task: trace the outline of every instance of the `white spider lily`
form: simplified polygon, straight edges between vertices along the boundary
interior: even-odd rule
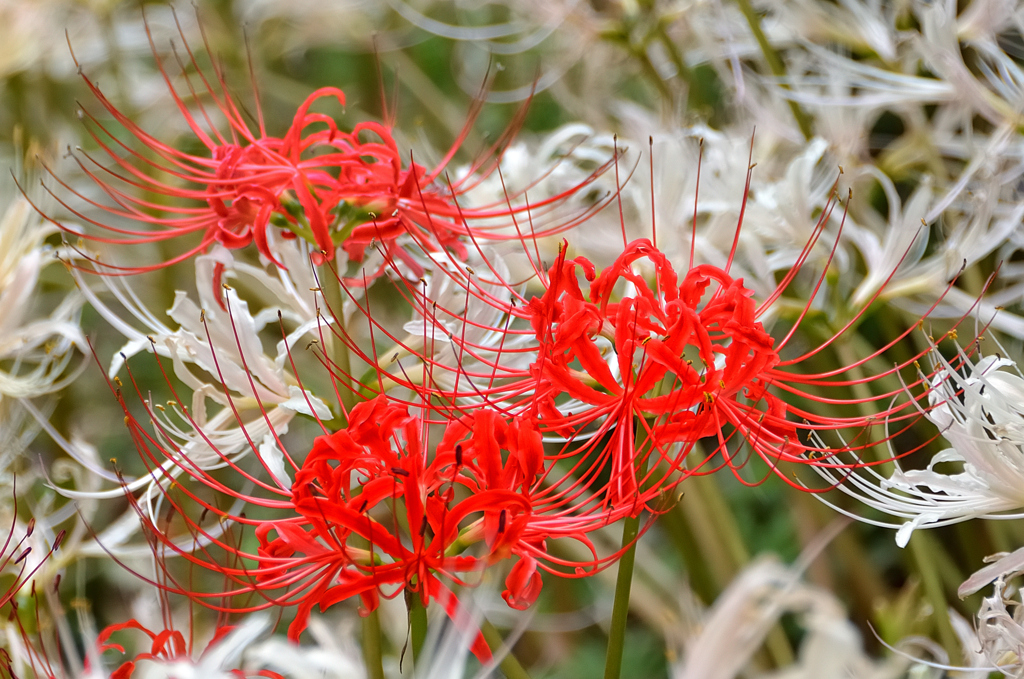
[[[868,269],[867,275],[854,292],[851,304],[856,307],[864,304],[883,288],[884,297],[933,296],[966,267],[971,266],[997,249],[1013,234],[1024,215],[1024,207],[1017,202],[1000,200],[999,186],[991,178],[996,172],[995,166],[1013,144],[1009,128],[1003,128],[976,151],[956,183],[941,194],[937,193],[929,180],[923,181],[906,202],[902,202],[891,179],[875,167],[866,167],[855,173],[874,178],[885,192],[889,208],[888,218],[869,210],[857,213],[858,221],[848,220],[847,236],[861,253]],[[948,212],[954,213],[951,219],[943,221],[948,233],[932,254],[924,256],[929,239],[928,225]],[[967,309],[953,304],[957,309],[951,317],[961,317]]]
[[[796,146],[759,131],[751,141],[750,129],[718,131],[706,126],[665,129],[655,118],[637,107],[623,104],[618,107],[626,128],[651,133],[650,140],[603,134],[581,123],[562,127],[535,146],[524,143],[513,145],[503,157],[501,178],[491,177],[476,187],[469,197],[483,201],[497,201],[506,187],[511,193],[529,185],[531,201],[579,184],[598,165],[619,153],[618,168],[603,172],[588,189],[569,197],[579,211],[605,199],[609,205],[587,219],[586,224],[565,236],[574,254],[584,255],[599,267],[607,266],[620,255],[624,241],[650,237],[680,271],[689,266],[693,241],[693,262],[726,266],[737,230],[742,207],[746,209],[732,271],[760,294],[768,294],[776,288],[775,272],[791,268],[812,235],[818,214],[827,208],[839,170],[827,152],[827,145],[821,138]],[[545,262],[553,258],[563,237],[529,240],[529,224],[522,225],[528,246],[513,240],[509,246],[495,246],[507,259],[515,277],[522,280],[532,274],[523,253],[538,249]],[[824,261],[829,254],[835,236],[821,236],[812,256]],[[750,193],[744,203],[744,187],[751,155],[758,163],[751,175]],[[835,266],[848,267],[847,254],[840,249],[835,255]],[[833,233],[843,213],[831,213],[827,229]],[[550,167],[538,182],[536,167]]]
[[[899,5],[894,5],[877,0],[841,0],[834,4],[824,4],[806,0],[793,0],[777,5],[780,26],[790,30],[801,40],[827,43],[838,42],[858,50],[870,49],[884,60],[890,62],[896,58],[898,38],[894,18],[899,13]]]
[[[78,321],[83,298],[75,292],[68,293],[47,316],[39,311],[37,289],[42,269],[58,261],[44,240],[56,230],[46,225],[26,200],[19,198],[12,202],[0,219],[0,526],[10,532],[14,543],[24,539],[24,548],[31,547],[33,554],[20,565],[44,586],[45,578],[38,569],[42,568],[52,575],[52,569],[40,565],[55,537],[41,519],[33,536],[28,538],[27,515],[18,513],[16,492],[31,487],[36,474],[32,468],[19,472],[17,483],[13,472],[18,462],[26,456],[25,451],[46,420],[53,403],[36,404],[30,399],[64,389],[82,370],[69,367],[78,350],[84,352],[88,350]],[[45,411],[34,421],[28,416]]]
[[[845,43],[869,42],[884,61],[849,58],[843,54],[803,41],[792,74],[784,82],[794,89],[781,94],[819,111],[819,117],[829,117],[834,107],[860,109],[877,113],[861,120],[869,125],[883,108],[907,113],[911,120],[923,104],[937,104],[942,109],[958,110],[969,122],[972,114],[979,114],[996,126],[1019,121],[1024,79],[1024,71],[997,45],[996,34],[1015,25],[1013,6],[1004,0],[973,1],[958,17],[956,1],[910,2],[910,8],[921,27],[920,33],[896,30],[893,22],[900,12],[877,13],[855,0],[846,0],[842,9],[830,8],[830,13],[846,13],[860,18],[828,24],[847,36]],[[787,16],[814,17],[823,11],[808,11],[800,1],[784,10]],[[961,52],[961,42],[968,44],[978,56],[978,63],[968,67]],[[923,68],[935,76],[918,75]]]
[[[159,486],[188,469],[212,471],[255,453],[275,483],[284,490],[292,485],[278,442],[297,413],[329,421],[333,416],[327,404],[302,386],[291,372],[290,352],[297,342],[316,338],[320,326],[328,322],[318,315],[310,276],[304,280],[302,252],[296,251],[289,260],[296,274],[278,270],[275,278],[254,266],[236,266],[228,250],[216,246],[211,253],[196,258],[195,266],[199,305],[179,290],[168,314],[179,327],[173,330],[155,317],[121,278],[107,276],[102,279],[124,309],[135,317],[134,323],[122,318],[91,289],[84,278],[78,277],[83,292],[99,313],[129,340],[109,366],[112,379],[130,356],[147,349],[170,360],[174,375],[191,391],[191,403],[162,405],[147,401],[148,409],[167,457],[156,471],[120,486],[119,480],[71,445],[63,446],[72,457],[119,487],[103,491],[59,491],[71,498],[120,498],[125,492],[140,493],[139,502],[149,516],[158,516],[163,496]],[[255,279],[274,301],[254,315],[236,290],[224,285],[222,309],[213,287],[219,271],[225,276]],[[102,534],[91,548],[114,550],[123,555],[146,552],[147,546],[122,547],[140,525],[131,509]],[[278,324],[278,316],[298,326],[276,344],[276,353],[268,355],[258,334],[271,323]]]
[[[985,597],[977,615],[977,637],[981,651],[991,664],[1008,677],[1021,677],[1024,673],[1024,605],[1020,601],[1003,598],[1003,581],[995,583],[993,596]]]
[[[1009,121],[1020,124],[1021,107],[1024,102],[1024,70],[997,45],[994,33],[1003,25],[1013,26],[1013,16],[1006,3],[996,2],[977,3],[982,6],[956,17],[957,5],[955,1],[947,1],[918,5],[918,13],[922,26],[922,34],[916,46],[923,57],[927,67],[955,89],[961,105],[967,105],[994,124],[999,125]],[[966,41],[978,54],[980,58],[974,69],[982,75],[980,79],[964,61],[960,41]]]
[[[1019,373],[1001,369],[1015,367],[1011,360],[994,356],[981,357],[975,362],[961,350],[957,367],[946,361],[935,351],[939,369],[931,382],[930,407],[924,414],[952,446],[936,454],[924,470],[906,470],[894,459],[895,470],[887,479],[869,466],[847,475],[821,468],[815,468],[840,490],[854,497],[870,507],[903,522],[897,523],[854,517],[871,524],[897,528],[896,543],[905,546],[914,530],[947,525],[974,518],[1005,519],[1024,518],[1024,408],[1024,380]],[[942,472],[935,468],[942,463],[958,465],[958,472]]]
[[[528,367],[532,356],[516,352],[518,348],[532,338],[531,332],[508,327],[510,320],[502,307],[509,303],[508,290],[502,281],[510,281],[510,273],[503,259],[488,247],[479,254],[473,253],[467,265],[457,262],[443,254],[432,256],[432,266],[410,320],[402,327],[409,334],[400,343],[401,351],[382,356],[382,366],[397,377],[400,372],[415,380],[420,378],[439,388],[464,394],[468,400],[478,402],[482,399],[472,395],[486,389],[507,370],[522,370]],[[409,366],[408,353],[420,364]]]
[[[243,401],[236,404],[242,407],[255,407],[247,399],[257,399],[265,405],[330,419],[330,411],[323,402],[298,387],[298,382],[286,369],[289,352],[302,338],[316,338],[316,328],[327,321],[317,315],[313,292],[298,287],[314,279],[297,283],[280,270],[279,279],[275,281],[255,266],[236,267],[230,253],[218,245],[211,253],[196,258],[195,267],[199,306],[183,291],[176,291],[174,303],[167,313],[179,326],[175,331],[157,319],[138,299],[129,286],[120,284],[121,279],[103,278],[124,308],[146,327],[142,331],[119,316],[78,278],[90,301],[100,314],[129,340],[111,362],[109,376],[114,378],[128,358],[147,348],[173,361],[174,374],[194,391],[194,404],[200,419],[205,419],[203,400],[208,399],[222,405],[228,405],[225,389]],[[213,288],[218,269],[248,276],[266,287],[276,302],[252,314],[247,303],[235,290],[225,285],[222,300],[216,299]],[[276,324],[279,312],[282,318],[299,323],[298,327],[277,343],[275,355],[267,355],[258,334],[272,322]],[[201,375],[188,366],[193,366],[206,373]]]

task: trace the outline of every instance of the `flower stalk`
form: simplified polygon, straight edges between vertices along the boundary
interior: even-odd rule
[[[736,1],[752,32],[773,75],[780,80],[786,76],[785,67],[779,54],[768,40],[760,24],[760,19],[749,0],[736,0]],[[799,128],[805,139],[809,141],[814,136],[812,120],[808,114],[804,112],[795,100],[789,99],[788,105]],[[791,89],[788,83],[780,82],[780,88],[787,90]]]
[[[918,532],[910,537],[909,545],[914,562],[921,577],[925,596],[935,613],[932,617],[942,645],[951,659],[960,656],[960,645],[947,613],[949,607],[943,589],[936,559],[936,546],[929,536]]]
[[[635,561],[636,543],[639,533],[640,517],[628,517],[623,522],[622,547],[627,548],[619,561],[605,666],[604,679],[619,679],[621,672],[633,572]]]
[[[514,656],[509,648],[507,653],[504,653],[499,663],[499,667],[508,679],[530,679],[530,675]],[[481,632],[488,645],[494,650],[498,650],[502,649],[505,643],[497,629],[487,620],[483,620],[481,624]]]
[[[378,610],[373,610],[362,618],[362,650],[367,672],[368,679],[386,679],[383,667],[382,636]]]
[[[411,648],[414,662],[420,660],[428,629],[427,610],[419,596],[407,591],[406,598],[409,620]]]

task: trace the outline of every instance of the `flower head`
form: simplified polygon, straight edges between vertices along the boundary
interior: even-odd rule
[[[184,634],[172,627],[156,633],[132,618],[126,622],[109,626],[100,633],[97,640],[100,652],[115,651],[126,654],[125,647],[109,639],[128,630],[135,630],[149,640],[149,650],[136,653],[132,659],[125,661],[110,674],[110,679],[129,679],[140,676],[135,672],[141,665],[145,677],[164,677],[176,679],[244,679],[248,677],[265,677],[269,679],[283,679],[283,675],[266,669],[248,672],[236,668],[242,653],[266,628],[268,622],[265,618],[253,616],[238,626],[219,626],[204,652],[195,658],[191,632],[187,641]]]
[[[538,558],[546,558],[545,539],[563,537],[587,540],[574,517],[538,517],[534,497],[540,495],[544,458],[540,437],[527,420],[509,422],[484,409],[449,425],[440,441],[430,447],[423,433],[426,421],[410,415],[407,408],[380,397],[353,407],[347,428],[318,438],[300,466],[290,460],[296,478],[289,489],[262,484],[265,494],[244,493],[217,481],[201,469],[164,452],[175,468],[156,472],[164,477],[180,477],[247,505],[265,507],[281,518],[253,520],[234,509],[223,510],[190,491],[179,497],[164,489],[166,500],[186,520],[188,528],[205,547],[196,554],[160,531],[151,532],[172,552],[227,577],[235,585],[231,592],[194,592],[180,584],[168,586],[210,606],[226,594],[254,591],[266,600],[258,606],[298,606],[289,634],[299,637],[314,606],[322,610],[351,597],[361,596],[366,611],[374,610],[380,597],[412,592],[426,602],[438,599],[452,615],[458,603],[448,584],[473,584],[486,566],[517,556],[527,563],[509,576],[508,600],[516,608],[535,600],[540,581],[533,576]],[[189,508],[197,503],[222,524],[231,523],[254,529],[259,549],[251,553],[209,529]],[[155,462],[161,441],[138,433]],[[213,548],[235,556],[226,564],[211,558]],[[489,654],[481,638],[473,649],[482,656]],[[226,458],[226,464],[249,476]]]
[[[497,164],[476,161],[468,175],[444,184],[439,179],[472,125],[478,106],[451,148],[433,170],[402,157],[389,124],[364,121],[345,132],[330,115],[312,110],[329,101],[345,109],[345,95],[339,88],[322,87],[305,98],[282,136],[269,135],[257,101],[257,129],[245,121],[243,105],[230,96],[222,71],[214,65],[214,77],[205,76],[188,44],[183,43],[196,76],[181,68],[189,95],[179,93],[159,56],[148,27],[147,31],[159,71],[178,110],[204,153],[183,152],[151,135],[119,110],[84,72],[82,78],[106,114],[113,118],[142,148],[122,140],[123,134],[105,125],[98,116],[83,109],[82,116],[90,122],[89,135],[112,164],[108,165],[84,152],[79,165],[106,197],[106,201],[95,200],[54,175],[64,190],[113,218],[114,224],[90,216],[51,190],[58,202],[78,218],[102,231],[79,234],[94,242],[116,246],[164,241],[199,234],[199,242],[164,262],[142,266],[105,263],[103,274],[129,274],[183,261],[217,243],[233,250],[254,244],[261,255],[282,266],[268,233],[279,228],[289,238],[301,237],[315,247],[315,261],[332,260],[340,247],[351,261],[362,262],[368,250],[381,249],[385,261],[366,274],[371,279],[384,271],[392,258],[404,263],[418,279],[424,269],[403,248],[411,244],[427,253],[450,249],[460,258],[467,256],[465,237],[505,239],[517,215],[530,210],[533,220],[559,204],[560,195],[530,205],[509,194],[487,205],[461,206],[457,197],[480,181],[473,172],[489,173]],[[553,233],[573,226],[577,217],[554,219],[542,231]],[[489,150],[495,156],[516,130],[517,122]],[[468,226],[474,219],[481,222],[479,229]]]
[[[836,487],[865,504],[903,522],[897,523],[868,521],[900,529],[896,533],[896,543],[905,546],[914,530],[943,526],[975,518],[1017,518],[1024,515],[1024,429],[1021,425],[1024,380],[1015,371],[1014,361],[996,355],[972,356],[960,349],[954,361],[943,358],[937,347],[931,353],[937,367],[931,379],[927,396],[929,407],[921,411],[951,445],[935,455],[925,469],[904,469],[897,458],[892,461],[896,469],[886,478],[869,468],[844,476]],[[943,472],[935,467],[945,464],[955,465],[956,471]],[[825,467],[821,471],[833,482],[839,482]]]
[[[257,527],[261,557],[260,581],[263,586],[291,585],[303,598],[291,634],[298,635],[313,604],[325,609],[334,602],[359,594],[370,611],[376,607],[376,598],[383,589],[391,596],[405,589],[416,592],[423,600],[454,597],[438,577],[445,576],[460,584],[488,564],[522,553],[540,550],[547,535],[532,525],[531,493],[540,475],[543,457],[539,435],[516,422],[506,423],[484,410],[475,412],[470,421],[451,423],[434,452],[425,449],[420,430],[423,423],[401,407],[381,397],[354,407],[347,428],[318,439],[294,479],[291,502],[297,516]],[[474,543],[482,543],[482,552],[471,556],[464,551]]]
[[[795,426],[785,420],[783,403],[767,391],[766,372],[780,363],[773,340],[755,318],[756,308],[751,292],[721,269],[708,265],[693,266],[680,281],[670,262],[648,240],[633,241],[614,264],[599,274],[585,257],[567,261],[563,250],[549,272],[545,294],[530,301],[531,322],[539,345],[537,362],[530,368],[536,380],[533,405],[549,427],[569,431],[576,425],[603,418],[602,429],[611,430],[610,457],[614,490],[609,499],[614,502],[633,497],[639,487],[634,462],[638,434],[646,434],[666,458],[670,444],[682,444],[684,457],[697,440],[718,434],[726,423],[736,426],[763,455],[772,449],[774,458],[790,455],[789,441],[797,441]],[[564,394],[586,405],[579,419],[561,413],[556,400]],[[635,262],[643,258],[653,261],[654,285],[632,269]],[[577,278],[578,267],[589,282],[589,294],[584,296]]]

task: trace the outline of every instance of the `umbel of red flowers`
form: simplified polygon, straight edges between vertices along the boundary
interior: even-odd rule
[[[80,222],[99,228],[74,234],[92,242],[118,247],[199,237],[167,260],[146,264],[105,261],[96,270],[108,275],[140,273],[186,260],[218,243],[232,250],[254,245],[262,256],[283,267],[268,241],[268,230],[279,229],[285,238],[303,238],[313,246],[318,258],[331,260],[340,248],[351,262],[362,262],[370,248],[407,266],[416,278],[424,274],[421,264],[395,243],[403,241],[426,253],[449,250],[465,258],[467,236],[475,241],[511,238],[513,220],[528,214],[536,236],[550,235],[570,228],[586,218],[591,210],[565,216],[555,210],[565,196],[584,187],[611,165],[607,163],[577,187],[528,205],[513,195],[493,204],[462,207],[457,200],[496,168],[501,154],[521,122],[525,109],[461,179],[451,180],[445,173],[473,124],[478,105],[449,151],[432,170],[402,156],[389,124],[362,120],[346,132],[331,115],[313,110],[331,102],[344,111],[346,95],[334,86],[318,89],[306,98],[281,136],[268,135],[257,95],[257,130],[246,123],[241,106],[230,94],[221,69],[212,60],[213,78],[206,76],[181,33],[192,74],[183,66],[180,74],[189,96],[182,96],[165,67],[147,26],[147,32],[157,65],[173,101],[192,134],[206,151],[200,154],[183,152],[151,135],[119,110],[80,67],[81,76],[103,111],[124,130],[113,128],[86,108],[79,110],[99,151],[97,157],[81,151],[78,165],[108,200],[101,201],[84,194],[51,172],[63,191],[49,193]],[[371,281],[387,267],[386,262],[364,276]],[[92,255],[83,251],[83,260],[99,264]]]

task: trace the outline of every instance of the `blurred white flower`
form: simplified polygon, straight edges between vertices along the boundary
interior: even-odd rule
[[[866,655],[857,629],[848,619],[843,605],[829,592],[802,582],[800,569],[787,567],[772,559],[762,558],[744,569],[720,596],[697,629],[685,637],[680,661],[672,667],[672,679],[730,679],[740,676],[755,676],[761,679],[817,679],[827,677],[847,677],[858,679],[891,679],[906,676],[913,663],[907,658],[898,655],[885,660],[876,660]],[[750,672],[747,666],[755,652],[759,650],[772,627],[786,614],[795,614],[806,631],[794,665],[769,672]],[[929,676],[916,673],[911,676]]]
[[[38,318],[33,305],[41,272],[46,266],[57,263],[52,249],[45,246],[44,241],[56,228],[46,225],[25,199],[15,199],[0,220],[0,359],[6,367],[0,370],[0,398],[29,398],[60,389],[74,378],[74,373],[68,374],[66,369],[74,355],[74,349],[88,351],[79,324],[79,313],[82,302],[81,296],[74,293],[68,294],[46,318]]]
[[[25,552],[17,567],[44,586],[55,571],[43,564],[56,537],[55,532],[36,510],[44,511],[45,500],[25,495],[37,477],[36,470],[23,463],[27,449],[55,406],[51,399],[43,403],[33,403],[32,399],[61,390],[79,375],[86,362],[80,362],[77,368],[71,366],[73,360],[89,350],[78,322],[83,299],[74,291],[58,291],[59,301],[51,302],[39,291],[39,280],[45,268],[58,263],[53,250],[44,241],[56,230],[46,225],[25,199],[18,198],[10,204],[0,220],[0,524],[11,540]],[[22,502],[20,514],[17,502]]]
[[[888,215],[881,215],[863,205],[848,222],[846,237],[855,244],[865,263],[867,274],[854,291],[851,304],[855,307],[865,304],[878,292],[885,298],[905,297],[924,301],[909,305],[915,313],[923,313],[957,275],[1001,247],[1016,230],[1024,214],[1024,206],[1015,200],[1006,200],[1002,187],[1010,178],[1000,176],[1000,167],[1017,144],[1009,128],[1004,128],[980,145],[954,183],[942,192],[937,191],[930,177],[925,177],[907,200],[902,201],[893,181],[875,166],[866,166],[852,170],[854,177],[874,178],[883,189],[888,205]],[[953,311],[930,316],[959,318],[974,304],[957,297],[946,301]],[[944,232],[942,239],[931,239],[929,225],[939,219]],[[932,251],[926,255],[929,244]]]
[[[196,657],[180,656],[165,660],[158,655],[154,658],[137,660],[134,670],[131,675],[132,679],[236,679],[249,676],[254,677],[260,676],[257,671],[247,672],[238,669],[243,655],[260,637],[269,626],[270,621],[266,615],[253,614],[246,618],[223,637],[210,642],[203,652]],[[172,654],[176,642],[172,638],[166,644],[162,653]]]
[[[324,619],[314,616],[310,621],[307,631],[313,642],[300,645],[278,636],[270,637],[250,646],[245,652],[246,667],[258,667],[278,672],[291,679],[363,679],[366,675],[364,664],[354,638],[352,620],[336,622],[329,625]]]
[[[817,3],[810,0],[792,0],[778,3],[775,8],[778,13],[780,27],[792,32],[793,38],[818,44],[836,42],[855,50],[872,50],[883,60],[889,62],[896,58],[898,37],[894,19],[901,9],[900,3],[887,3],[880,0],[841,0],[834,4]]]
[[[1000,553],[988,558],[992,563],[976,572],[961,585],[958,592],[961,598],[969,596],[992,583],[993,595],[983,598],[978,614],[973,639],[966,640],[976,645],[976,652],[1006,676],[1018,678],[1024,675],[1024,607],[1019,589],[1007,583],[1024,573],[1024,547],[1012,553]]]
[[[407,652],[401,665],[398,658],[389,657],[384,660],[385,676],[421,679],[484,679],[501,676],[497,666],[507,649],[493,648],[495,659],[469,675],[470,647],[475,640],[485,613],[499,618],[509,610],[502,604],[491,611],[495,594],[485,589],[470,589],[459,592],[459,606],[452,618],[435,606],[431,606],[426,640],[414,663],[411,652]],[[308,640],[299,645],[275,635],[259,641],[245,650],[242,666],[247,672],[262,669],[277,672],[290,679],[364,679],[368,674],[356,642],[357,621],[349,616],[312,616],[307,629]],[[383,599],[379,610],[385,635],[396,648],[409,643],[408,615],[403,600]],[[512,617],[526,622],[532,616],[516,612]]]
[[[394,349],[381,352],[379,366],[386,390],[393,386],[387,381],[410,385],[424,385],[453,393],[464,403],[482,403],[486,398],[485,393],[510,371],[521,373],[528,369],[532,355],[520,350],[532,340],[530,331],[510,326],[511,320],[506,311],[511,300],[505,283],[511,279],[505,260],[488,247],[472,253],[464,264],[445,254],[436,254],[419,290],[409,290],[413,302],[412,318],[402,326],[407,336],[399,340]]]

